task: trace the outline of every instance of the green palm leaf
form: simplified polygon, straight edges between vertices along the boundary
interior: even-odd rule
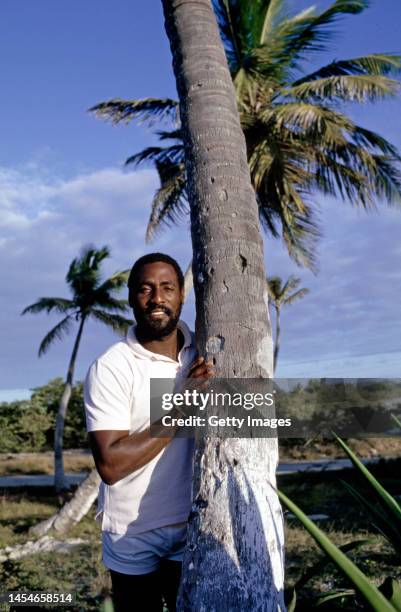
[[[335,197],[370,210],[385,200],[389,204],[399,203],[401,191],[400,156],[395,146],[378,134],[356,125],[340,105],[352,101],[359,103],[374,102],[393,97],[399,90],[401,55],[374,53],[354,58],[336,60],[306,75],[305,65],[312,52],[324,50],[333,34],[333,26],[347,15],[362,13],[369,4],[367,0],[336,0],[325,10],[318,12],[313,7],[290,16],[286,0],[212,0],[236,92],[241,121],[246,140],[251,178],[257,198],[261,223],[264,230],[276,238],[282,237],[290,255],[298,263],[316,270],[316,245],[320,235],[313,194],[317,192]],[[92,108],[98,115],[116,122],[137,119],[145,121],[168,120],[170,129],[155,132],[163,146],[146,148],[128,159],[127,163],[136,166],[149,162],[159,173],[160,185],[154,196],[147,232],[147,240],[155,235],[157,228],[172,225],[188,212],[183,144],[178,115],[178,101],[149,98],[142,100],[112,100]]]
[[[282,59],[289,64],[293,64],[297,65],[299,59],[312,52],[323,51],[328,40],[331,36],[332,32],[329,27],[338,20],[338,18],[346,14],[358,14],[368,7],[368,0],[336,0],[328,9],[318,14],[311,8],[291,18],[283,20],[279,25],[275,33],[275,38],[283,41],[282,48]]]
[[[334,61],[327,65],[301,78],[294,82],[295,86],[308,82],[325,78],[339,76],[356,75],[356,74],[376,76],[392,74],[399,74],[401,67],[401,56],[393,54],[372,54],[347,60]]]
[[[61,340],[64,336],[64,335],[68,334],[71,328],[71,315],[67,315],[63,320],[59,322],[56,326],[49,331],[43,339],[39,347],[38,355],[41,356],[47,352],[52,343],[56,340]]]
[[[120,272],[117,272],[101,284],[99,286],[96,291],[97,295],[102,295],[106,293],[109,293],[115,290],[118,290],[127,285],[130,270],[128,269]]]
[[[57,298],[54,297],[50,298],[41,298],[35,303],[27,307],[22,311],[22,315],[29,313],[34,314],[39,313],[45,311],[49,313],[52,311],[56,311],[62,313],[66,312],[74,307],[74,303],[70,300],[62,298]]]
[[[304,82],[286,89],[283,93],[286,97],[295,98],[299,100],[325,100],[332,101],[338,99],[342,101],[356,101],[362,103],[369,101],[373,102],[384,98],[396,96],[399,92],[399,83],[393,79],[384,76],[372,75],[348,75],[346,76],[334,76],[322,78],[311,81]]]
[[[132,325],[132,320],[127,319],[117,314],[110,314],[98,309],[92,309],[90,315],[95,319],[101,322],[107,326],[111,328],[116,332],[122,335],[127,331],[128,327]]]
[[[142,123],[146,122],[151,125],[157,120],[161,120],[166,119],[176,121],[178,114],[178,102],[168,98],[162,99],[150,98],[129,101],[117,98],[97,104],[88,110],[95,113],[98,117],[111,120],[113,123],[128,122],[139,118]]]
[[[161,185],[157,191],[152,202],[151,212],[146,232],[146,239],[147,241],[153,238],[155,234],[163,225],[168,226],[179,221],[180,217],[188,211],[186,189],[185,185],[186,181],[185,163],[176,163],[167,161],[163,163],[159,161],[156,165]]]

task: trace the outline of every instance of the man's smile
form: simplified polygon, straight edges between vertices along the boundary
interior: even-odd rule
[[[168,316],[167,312],[165,310],[161,309],[156,309],[152,311],[151,311],[148,316],[152,318],[161,318],[164,316]]]

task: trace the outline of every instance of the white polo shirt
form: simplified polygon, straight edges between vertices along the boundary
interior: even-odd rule
[[[184,322],[180,321],[178,327],[184,335],[184,344],[179,354],[178,362],[147,350],[137,340],[134,326],[130,327],[125,340],[116,343],[93,363],[87,374],[84,391],[87,431],[106,430],[127,430],[131,433],[146,430],[150,423],[150,378],[174,378],[178,375],[183,375],[194,359],[196,354],[193,336]],[[97,520],[101,521],[103,531],[121,534],[136,534],[167,525],[186,521],[190,511],[194,443],[192,439],[174,438],[162,451],[147,464],[113,485],[101,483],[99,492]]]

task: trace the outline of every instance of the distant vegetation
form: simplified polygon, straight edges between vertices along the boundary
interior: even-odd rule
[[[329,423],[330,417],[335,410],[338,431],[346,425],[350,408],[354,416],[364,415],[372,417],[380,416],[382,422],[385,415],[389,428],[397,428],[390,415],[401,416],[401,382],[389,380],[376,381],[367,379],[360,379],[357,386],[353,381],[346,379],[312,379],[305,385],[298,384],[285,394],[278,393],[276,406],[283,400],[287,406],[286,413],[304,421],[309,430],[317,426],[325,415]],[[55,378],[45,385],[34,389],[30,400],[0,403],[0,453],[36,452],[52,450],[54,445],[54,429],[59,399],[65,384],[62,378]],[[84,411],[83,383],[78,381],[73,388],[65,425],[64,448],[69,449],[88,448]],[[296,438],[288,439],[282,438],[280,442],[282,446],[292,446],[306,441]]]
[[[8,403],[0,403],[0,429],[2,433],[0,439],[0,453],[37,452],[53,449],[55,424],[60,397],[64,389],[65,383],[62,378],[55,378],[45,385],[34,389],[30,400],[16,401]],[[73,388],[65,425],[64,438],[64,449],[87,447],[87,437],[85,425],[83,397],[83,385],[79,381]]]

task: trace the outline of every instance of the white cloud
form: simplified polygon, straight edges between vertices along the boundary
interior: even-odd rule
[[[157,185],[157,177],[153,171],[125,172],[118,168],[106,168],[66,179],[54,176],[36,166],[30,165],[20,170],[0,168],[0,255],[2,262],[1,272],[3,292],[0,301],[2,312],[2,349],[0,357],[0,367],[3,377],[0,381],[0,387],[36,385],[39,380],[46,381],[50,375],[63,375],[72,339],[53,347],[50,354],[37,361],[36,351],[41,338],[59,319],[43,315],[18,317],[23,308],[42,296],[53,295],[68,296],[64,279],[70,262],[84,245],[90,243],[98,247],[110,245],[112,257],[105,264],[105,274],[129,267],[137,257],[150,250],[165,250],[180,260],[185,267],[188,261],[189,238],[179,241],[168,231],[155,244],[145,245],[144,237],[152,196]],[[82,346],[78,375],[82,376],[89,361],[114,338],[100,326],[90,325],[85,333],[90,341]]]
[[[67,178],[51,174],[38,163],[18,170],[0,167],[0,248],[2,285],[1,310],[2,351],[0,357],[0,387],[24,387],[36,385],[64,372],[71,348],[72,338],[52,348],[48,356],[38,360],[36,354],[39,342],[48,330],[59,319],[43,315],[18,317],[23,308],[41,296],[52,295],[66,296],[65,275],[70,262],[84,244],[110,245],[112,256],[105,267],[105,274],[129,267],[137,257],[152,250],[164,251],[176,257],[185,269],[191,257],[190,239],[185,220],[180,226],[160,234],[151,245],[144,244],[144,234],[157,178],[153,171],[125,172],[118,168],[106,168]],[[378,214],[369,215],[329,200],[321,209],[323,236],[320,246],[320,273],[315,277],[307,270],[294,267],[280,241],[265,240],[265,255],[268,275],[280,274],[285,279],[290,274],[300,275],[304,287],[310,288],[310,293],[301,301],[282,311],[282,363],[317,362],[355,355],[399,350],[401,335],[398,327],[400,294],[399,237],[401,230],[401,211],[385,208]],[[97,324],[90,324],[85,332],[76,376],[82,377],[90,361],[114,339]],[[192,297],[184,309],[184,315],[189,324],[193,322],[194,307]]]

